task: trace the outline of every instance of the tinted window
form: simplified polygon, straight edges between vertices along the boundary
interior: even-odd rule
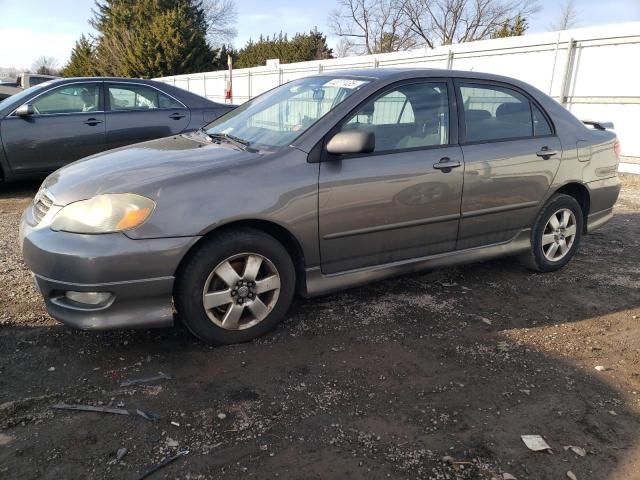
[[[481,141],[523,137],[530,137],[534,135],[534,124],[530,102],[527,98],[514,90],[507,88],[495,86],[466,84],[460,87],[465,116],[466,141]],[[538,111],[539,116],[536,135],[549,134],[551,130],[543,115]]]
[[[120,85],[116,86],[109,86],[108,89],[111,110],[135,110],[146,109],[169,108],[182,108],[181,104],[170,97],[153,88],[137,85]]]
[[[34,109],[37,114],[49,114],[72,113],[90,112],[99,110],[100,87],[96,84],[75,84],[58,87],[52,90],[35,99],[32,103]]]
[[[447,144],[449,133],[449,113],[447,87],[445,83],[424,82],[404,85],[385,93],[362,106],[343,126],[342,130],[365,130],[374,132],[376,139],[376,152],[418,147],[429,147]]]
[[[542,136],[552,134],[552,130],[550,125],[545,117],[537,106],[532,104],[533,115],[534,131],[534,136]]]

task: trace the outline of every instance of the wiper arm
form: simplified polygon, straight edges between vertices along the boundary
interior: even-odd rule
[[[236,146],[245,150],[250,146],[250,142],[246,140],[240,138],[226,133],[206,133],[213,139],[224,140]]]

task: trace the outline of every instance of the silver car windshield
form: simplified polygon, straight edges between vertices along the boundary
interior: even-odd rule
[[[278,147],[288,145],[328,112],[370,81],[365,79],[345,78],[329,76],[318,76],[296,80],[278,87],[243,104],[205,127],[207,134],[214,136],[227,136],[256,147]]]

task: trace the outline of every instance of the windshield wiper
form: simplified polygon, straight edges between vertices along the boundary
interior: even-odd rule
[[[213,139],[223,140],[228,142],[246,151],[250,145],[249,141],[245,140],[227,133],[207,133],[207,135]]]

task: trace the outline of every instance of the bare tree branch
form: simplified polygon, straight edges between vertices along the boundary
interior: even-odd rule
[[[334,34],[342,39],[348,39],[341,46],[348,47],[347,52],[357,54],[368,54],[397,51],[410,49],[416,45],[416,35],[412,30],[409,20],[404,10],[406,0],[338,0],[338,7],[329,14],[329,23]]]
[[[36,59],[33,63],[31,68],[33,72],[40,74],[47,75],[58,75],[58,64],[57,60],[53,57],[41,56]]]
[[[231,43],[237,35],[236,22],[237,24],[237,9],[234,0],[203,0],[202,5],[205,15],[207,26],[207,38],[211,45],[217,47]]]
[[[560,6],[560,15],[556,22],[552,23],[549,30],[554,31],[565,30],[577,27],[579,23],[579,13],[575,4],[575,0],[567,0]]]
[[[518,17],[526,17],[540,10],[535,0],[406,0],[404,10],[413,31],[423,43],[430,47],[455,43],[466,42],[489,38],[505,23]]]

